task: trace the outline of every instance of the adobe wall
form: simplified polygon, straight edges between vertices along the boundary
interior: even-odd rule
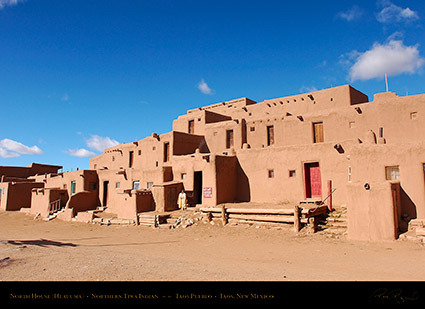
[[[68,196],[67,191],[63,189],[51,188],[34,188],[32,191],[30,213],[34,215],[38,214],[42,217],[48,217],[49,213],[49,206],[50,202],[57,201],[55,200],[61,199],[62,205],[65,205],[68,200]]]
[[[195,172],[202,171],[202,188],[211,188],[212,193],[210,197],[202,198],[202,206],[206,207],[209,206],[215,206],[217,203],[216,168],[216,154],[203,154],[197,151],[195,154],[191,155],[173,157],[172,165],[173,167],[174,180],[183,183],[183,189],[187,192],[189,203],[193,204],[190,206],[195,206],[192,201],[192,196],[194,189],[194,178]]]
[[[363,184],[358,182],[348,184],[347,197],[348,205],[350,205],[347,210],[348,219],[348,236],[350,239],[371,241],[393,240],[398,237],[398,226],[397,209],[394,209],[394,203],[392,191],[392,182],[369,182],[370,188],[366,189]]]
[[[68,209],[72,209],[73,211],[73,216],[77,215],[78,212],[81,212],[89,210],[94,210],[99,205],[98,200],[98,195],[97,191],[81,191],[71,195],[66,204],[66,208]]]
[[[182,191],[183,187],[182,182],[173,182],[175,183],[162,184],[154,185],[152,189],[152,193],[155,206],[155,210],[159,212],[164,212],[176,210],[178,209],[178,194]]]
[[[350,163],[352,171],[352,179],[353,183],[357,182],[361,185],[368,183],[384,183],[389,182],[386,178],[385,166],[398,166],[400,175],[401,201],[401,209],[402,215],[406,222],[402,224],[401,229],[406,230],[408,221],[415,218],[425,218],[425,183],[424,179],[425,147],[425,142],[420,142],[416,143],[405,143],[393,145],[385,144],[360,144],[351,149]],[[355,203],[356,207],[362,207],[361,203]]]
[[[75,192],[88,191],[97,190],[97,185],[98,179],[97,172],[93,170],[78,170],[76,171],[57,174],[50,174],[35,176],[31,178],[38,182],[42,182],[45,184],[45,188],[57,188],[64,189],[68,191],[68,196],[71,196],[71,183],[75,181]]]
[[[357,141],[350,140],[341,142],[346,152],[340,153],[334,149],[334,143],[320,143],[312,145],[301,145],[281,147],[269,147],[265,149],[251,149],[241,150],[237,152],[237,156],[240,167],[238,174],[238,193],[239,199],[246,200],[248,197],[251,202],[278,203],[298,203],[305,199],[305,185],[304,164],[311,162],[319,162],[321,176],[322,198],[327,197],[327,181],[332,179],[332,185],[336,190],[333,195],[333,204],[338,205],[345,204],[346,186],[348,179],[348,165],[347,154],[353,145],[357,144]],[[273,177],[269,178],[269,170],[273,170]],[[292,178],[289,171],[294,171],[295,175]]]
[[[0,183],[1,194],[0,199],[0,207],[2,210],[11,211],[19,210],[22,208],[29,208],[31,205],[31,192],[33,188],[41,188],[45,185],[43,183],[27,182],[21,182],[13,183],[7,182],[5,183]]]

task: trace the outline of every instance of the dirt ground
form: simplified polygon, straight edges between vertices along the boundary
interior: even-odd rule
[[[104,226],[75,222],[66,222],[56,219],[47,223],[20,212],[2,212],[0,214],[0,281],[421,281],[425,279],[425,247],[418,243],[402,240],[378,243],[353,241],[342,238],[332,238],[321,232],[314,234],[295,234],[290,225],[282,229],[251,226],[228,226],[199,222],[185,229],[155,229],[143,226]]]

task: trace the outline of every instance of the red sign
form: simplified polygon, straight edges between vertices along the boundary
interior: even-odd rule
[[[206,198],[212,198],[212,187],[204,187],[203,190],[203,197]]]

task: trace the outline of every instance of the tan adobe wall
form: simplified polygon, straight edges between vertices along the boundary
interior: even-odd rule
[[[22,208],[29,208],[31,205],[31,192],[33,188],[41,188],[45,185],[43,183],[27,182],[18,182],[16,183],[4,182],[0,184],[0,209],[8,211],[20,210]]]
[[[395,240],[398,236],[399,215],[397,212],[398,210],[394,204],[393,197],[393,188],[398,186],[390,182],[378,182],[380,183],[370,182],[370,189],[366,190],[362,183],[352,183],[348,185],[348,189],[347,200],[349,205],[354,205],[358,207],[348,207],[348,235],[351,239],[372,241],[377,240]]]
[[[42,217],[48,217],[49,213],[49,206],[50,202],[57,201],[55,200],[61,199],[62,205],[65,205],[68,200],[68,196],[67,191],[63,189],[49,188],[42,188],[38,189],[33,189],[31,199],[31,206],[30,213],[34,215],[38,214]]]

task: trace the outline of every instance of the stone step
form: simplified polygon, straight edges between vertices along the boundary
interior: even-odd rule
[[[56,218],[58,214],[64,212],[64,209],[62,209],[58,211],[53,213],[54,214],[50,214],[47,218],[45,218],[42,220],[47,222],[52,220]]]
[[[401,240],[405,240],[417,242],[421,243],[425,243],[425,235],[417,234],[415,230],[411,230],[399,235],[398,239]]]
[[[325,229],[321,231],[326,234],[341,235],[346,235],[347,233],[347,229],[345,228],[332,228],[330,229],[328,228]]]
[[[326,218],[326,220],[328,223],[331,222],[343,222],[347,223],[348,222],[348,218],[344,217],[330,217]]]

